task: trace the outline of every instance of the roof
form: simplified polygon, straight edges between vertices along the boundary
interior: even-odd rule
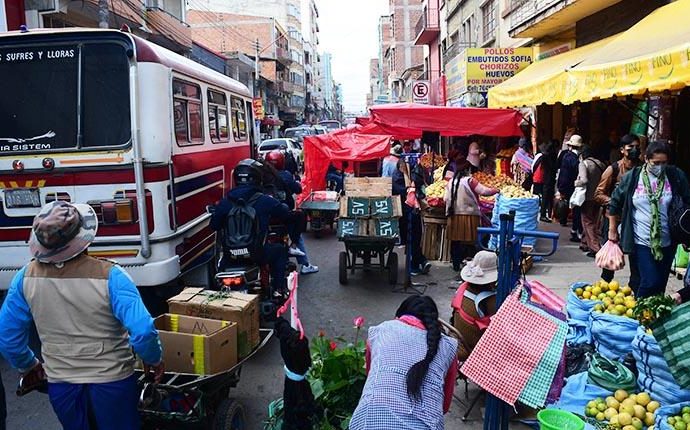
[[[60,29],[37,29],[26,32],[16,31],[0,33],[0,41],[4,38],[44,38],[51,35],[60,35],[64,37],[74,36],[103,35],[110,35],[129,40],[135,49],[135,58],[138,63],[157,63],[163,65],[190,77],[199,79],[219,87],[228,89],[243,96],[251,97],[249,90],[245,85],[227,76],[212,70],[202,65],[151,42],[132,34],[112,29],[76,28],[62,28]]]

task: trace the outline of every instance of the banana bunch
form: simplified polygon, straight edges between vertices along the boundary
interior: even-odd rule
[[[434,181],[437,182],[443,179],[443,172],[445,168],[445,166],[441,166],[434,171],[433,176]]]
[[[428,186],[425,191],[427,198],[438,198],[443,199],[445,192],[447,181],[441,179]]]
[[[501,188],[501,195],[502,195],[508,198],[525,199],[533,198],[535,196],[530,192],[525,190],[521,187],[513,185],[509,185]]]

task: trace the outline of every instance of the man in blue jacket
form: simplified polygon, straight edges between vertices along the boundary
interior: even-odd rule
[[[568,203],[575,190],[575,181],[578,175],[579,158],[584,144],[582,137],[578,135],[572,135],[567,144],[568,149],[559,154],[558,159],[559,169],[557,183],[557,188],[561,199]],[[582,232],[581,215],[581,207],[573,207],[573,225],[571,231],[571,241],[576,242],[580,242],[580,237]],[[564,217],[559,220],[562,226],[567,226],[567,210]]]
[[[160,341],[151,316],[146,309],[134,284],[125,271],[113,263],[87,256],[86,250],[95,237],[98,221],[91,206],[58,201],[45,205],[34,219],[29,247],[34,259],[17,273],[12,282],[0,315],[0,351],[10,364],[24,375],[25,380],[38,382],[47,376],[49,397],[54,410],[63,427],[72,430],[90,430],[90,422],[95,422],[98,430],[140,429],[139,414],[137,409],[139,392],[134,374],[135,359],[131,349],[141,358],[147,369],[152,368],[158,381],[164,372]],[[39,362],[27,344],[32,320],[35,324],[42,346],[43,363]]]
[[[248,159],[239,163],[233,171],[233,178],[235,186],[217,206],[213,212],[210,222],[210,227],[215,231],[222,231],[226,225],[228,216],[234,205],[233,201],[243,200],[250,203],[256,212],[259,230],[259,235],[263,244],[268,234],[270,224],[272,220],[285,224],[293,242],[297,243],[299,238],[293,227],[294,219],[287,205],[268,195],[264,194],[261,185],[261,173],[256,165],[256,161]],[[288,260],[288,253],[286,247],[282,244],[265,242],[264,247],[264,259],[256,263],[269,265],[271,276],[271,282],[273,293],[284,293],[287,289],[287,284],[285,272]]]

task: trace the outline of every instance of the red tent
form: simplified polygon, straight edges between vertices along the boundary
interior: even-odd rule
[[[392,135],[409,135],[416,134],[420,137],[423,129],[425,131],[440,132],[442,136],[460,136],[481,135],[498,137],[523,136],[519,126],[523,119],[522,115],[517,110],[510,109],[465,108],[402,103],[394,104],[375,105],[370,108],[373,124],[379,126],[383,131]]]
[[[383,158],[389,154],[391,135],[360,134],[356,128],[345,130],[339,130],[328,134],[307,136],[304,139],[305,174],[302,183],[303,192],[298,199],[298,205],[309,196],[312,190],[323,190],[326,185],[326,175],[330,161],[365,161]]]

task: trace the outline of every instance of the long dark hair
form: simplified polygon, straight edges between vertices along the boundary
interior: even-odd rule
[[[410,296],[401,304],[396,313],[396,317],[400,317],[404,315],[409,315],[417,318],[423,323],[427,333],[426,339],[427,345],[427,350],[425,358],[413,365],[408,372],[406,377],[408,395],[414,400],[418,400],[420,396],[422,384],[431,363],[435,357],[438,351],[441,338],[441,329],[438,320],[438,309],[433,299],[428,296]]]
[[[454,210],[457,199],[457,195],[460,184],[462,178],[469,176],[470,172],[470,164],[465,160],[461,165],[457,165],[454,174],[451,184],[451,191],[450,195],[451,201],[449,207],[449,213],[446,215],[454,215]]]

